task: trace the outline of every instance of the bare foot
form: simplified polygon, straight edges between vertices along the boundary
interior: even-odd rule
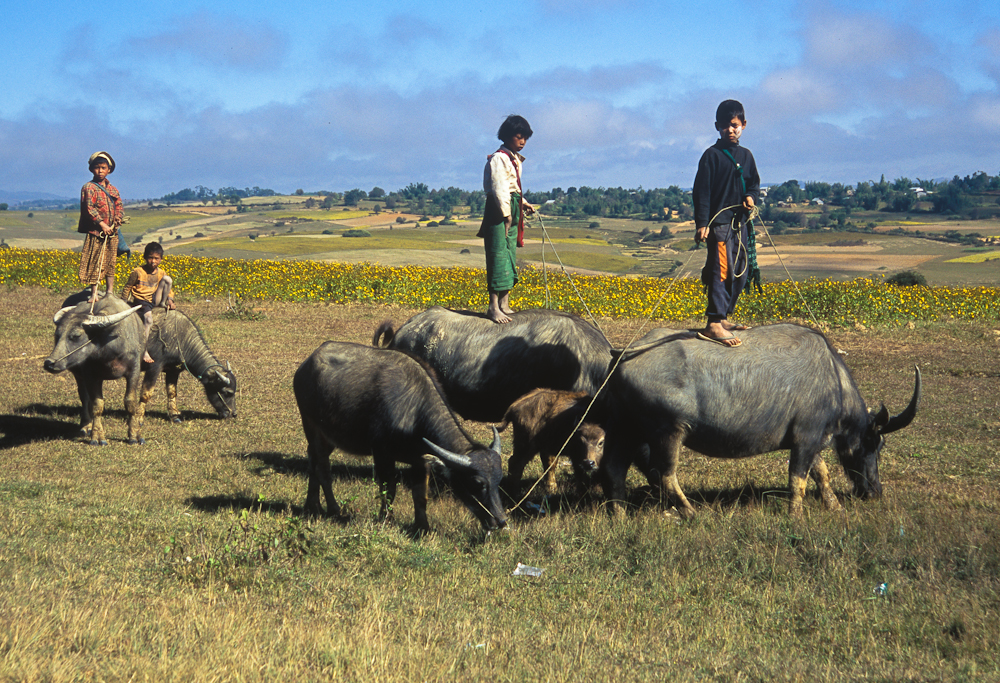
[[[738,323],[732,323],[727,320],[724,320],[720,323],[724,329],[728,331],[745,331],[751,329],[750,326]]]
[[[511,322],[511,318],[506,315],[501,309],[495,309],[491,307],[487,312],[487,317],[494,322],[499,324],[503,324]]]
[[[514,311],[508,306],[503,306],[500,310],[504,313],[508,315],[513,315]]]
[[[143,362],[149,364],[153,364],[154,362],[153,358],[146,352],[143,357]]]

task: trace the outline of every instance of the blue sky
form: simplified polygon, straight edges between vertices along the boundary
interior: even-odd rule
[[[119,166],[111,179],[129,199],[147,198],[194,185],[271,187],[279,192],[384,188],[391,191],[411,183],[479,188],[485,156],[496,148],[495,132],[506,113],[521,113],[536,132],[526,147],[525,187],[543,191],[557,186],[690,187],[699,155],[716,137],[712,122],[718,101],[733,97],[745,104],[749,123],[742,142],[754,152],[765,184],[793,179],[851,183],[880,177],[934,178],[1000,171],[1000,2],[830,2],[769,0],[713,4],[632,0],[548,0],[393,2],[158,2],[56,2],[18,3],[7,9],[0,55],[5,65],[0,115],[0,189],[74,196],[88,177],[86,159],[99,148],[111,152]]]

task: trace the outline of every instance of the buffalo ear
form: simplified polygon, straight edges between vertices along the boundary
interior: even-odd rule
[[[501,454],[501,442],[497,428],[493,425],[492,429],[494,437],[493,443],[490,449],[499,454]]]
[[[882,404],[879,410],[874,414],[872,419],[875,426],[880,429],[886,425],[890,418],[888,411],[884,404]]]

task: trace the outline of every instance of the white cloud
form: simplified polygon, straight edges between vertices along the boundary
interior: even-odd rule
[[[287,54],[288,38],[283,32],[264,22],[246,20],[237,15],[200,11],[195,13],[173,18],[168,29],[128,40],[127,52],[140,59],[152,59],[159,58],[189,60],[204,65],[247,71],[270,70],[278,68]]]

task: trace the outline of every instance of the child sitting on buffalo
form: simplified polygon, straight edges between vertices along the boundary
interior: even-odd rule
[[[524,158],[520,153],[533,132],[525,119],[518,115],[510,115],[503,122],[496,137],[504,144],[489,157],[484,172],[484,189],[487,196],[483,220],[477,236],[484,239],[489,300],[488,317],[496,323],[508,323],[513,312],[509,303],[510,290],[518,281],[516,265],[516,247],[523,246],[524,214],[531,215],[535,209],[522,197],[521,169]]]
[[[130,274],[121,297],[131,303],[141,305],[140,311],[144,322],[144,350],[143,363],[154,363],[146,347],[152,323],[152,308],[161,306],[171,311],[176,308],[171,294],[172,280],[160,266],[163,256],[163,248],[158,242],[150,242],[144,249],[144,264],[134,269]]]

